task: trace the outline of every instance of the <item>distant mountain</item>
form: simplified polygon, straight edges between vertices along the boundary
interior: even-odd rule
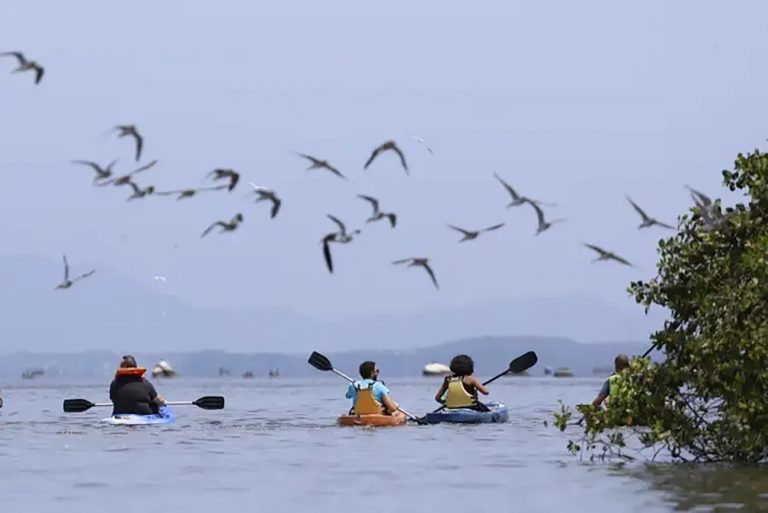
[[[3,319],[0,329],[3,350],[60,351],[101,350],[120,353],[159,350],[172,352],[193,351],[211,348],[249,353],[268,352],[303,354],[312,350],[339,351],[366,348],[371,350],[412,349],[477,335],[499,336],[509,334],[568,337],[579,341],[646,340],[650,331],[662,324],[662,313],[655,311],[646,318],[641,309],[625,302],[626,307],[617,307],[586,298],[540,299],[511,300],[503,303],[473,304],[457,307],[435,307],[405,314],[386,314],[329,322],[320,321],[288,310],[275,308],[232,310],[196,307],[106,269],[99,268],[94,276],[66,291],[52,291],[61,278],[60,261],[31,258],[0,258],[0,309]]]
[[[527,351],[535,350],[539,357],[539,363],[529,373],[542,376],[544,367],[568,367],[578,376],[591,376],[595,367],[611,367],[616,353],[640,354],[648,348],[647,344],[626,342],[581,344],[565,338],[530,337],[486,337],[460,340],[429,347],[404,351],[382,350],[362,350],[324,353],[331,358],[334,366],[354,376],[360,362],[369,359],[376,361],[385,376],[418,376],[425,364],[432,362],[447,362],[457,353],[469,353],[475,361],[477,374],[484,376],[500,372],[509,361]],[[136,354],[141,364],[150,367],[160,359],[167,359],[182,376],[217,376],[219,367],[229,370],[231,376],[239,376],[246,371],[251,371],[259,378],[267,377],[269,369],[279,367],[282,377],[299,377],[316,375],[317,371],[307,364],[308,353],[300,356],[272,353],[230,353],[222,351],[203,351],[199,352],[163,353],[149,352]],[[5,381],[17,381],[24,370],[33,367],[44,368],[47,374],[40,381],[52,378],[102,377],[108,380],[120,358],[120,354],[100,351],[77,353],[35,354],[27,352],[20,352],[0,357],[0,376]]]

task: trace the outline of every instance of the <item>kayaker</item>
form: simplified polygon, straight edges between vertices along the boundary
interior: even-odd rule
[[[349,414],[358,415],[381,414],[388,415],[403,415],[398,409],[398,405],[390,398],[390,390],[380,381],[378,381],[379,371],[374,361],[365,361],[359,365],[359,373],[362,379],[349,384],[345,397],[352,400],[352,407]]]
[[[137,366],[135,357],[129,355],[123,356],[110,387],[110,399],[113,404],[113,415],[127,414],[148,415],[158,413],[159,407],[165,405],[165,400],[158,395],[154,387],[144,376],[146,369]]]
[[[489,390],[473,375],[474,369],[474,363],[471,357],[463,353],[454,357],[451,361],[449,367],[453,374],[446,377],[434,399],[449,409],[466,408],[482,411],[489,411],[488,407],[478,400],[478,392],[488,396]]]
[[[624,354],[620,354],[615,357],[614,363],[615,373],[610,376],[604,383],[600,391],[592,404],[596,407],[600,407],[603,402],[613,393],[615,395],[622,393],[623,389],[622,385],[623,383],[625,374],[629,371],[630,365],[628,356]]]

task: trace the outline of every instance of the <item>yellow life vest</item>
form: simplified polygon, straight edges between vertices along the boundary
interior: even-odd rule
[[[373,384],[365,388],[361,388],[357,383],[355,386],[357,393],[353,409],[354,415],[385,414],[385,409],[381,403],[377,401],[373,395]]]
[[[471,408],[477,406],[477,397],[467,392],[463,383],[463,376],[456,376],[447,378],[448,385],[446,397],[444,403],[447,408]]]

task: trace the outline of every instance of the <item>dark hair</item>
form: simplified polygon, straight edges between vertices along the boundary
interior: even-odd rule
[[[471,357],[465,354],[461,354],[456,356],[451,360],[450,365],[450,370],[457,376],[466,376],[471,375],[474,371],[474,363]]]
[[[372,361],[366,361],[361,363],[359,367],[359,373],[363,379],[370,379],[373,375],[375,370],[376,364]]]
[[[615,359],[614,364],[615,362],[615,369],[617,372],[630,367],[628,356],[624,354],[619,354]]]
[[[136,360],[134,356],[130,355],[123,355],[119,367],[122,368],[136,368],[137,366]]]

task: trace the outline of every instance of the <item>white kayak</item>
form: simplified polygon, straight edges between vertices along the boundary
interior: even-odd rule
[[[164,424],[169,424],[175,422],[175,416],[169,406],[161,406],[158,414],[145,415],[131,414],[126,414],[114,415],[101,420],[101,422],[113,425],[141,425]]]

